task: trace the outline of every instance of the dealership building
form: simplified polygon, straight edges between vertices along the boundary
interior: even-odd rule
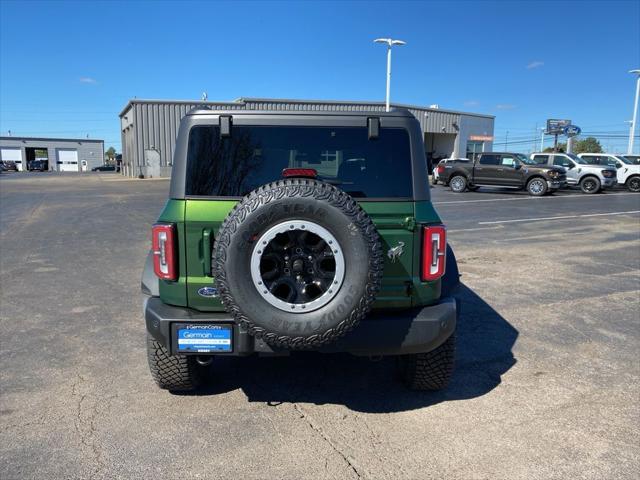
[[[72,172],[90,171],[94,167],[102,165],[104,161],[104,141],[95,139],[43,138],[3,136],[0,140],[0,159],[4,162],[14,162],[19,171],[27,171],[32,169],[32,162],[44,163],[44,169],[49,171]]]
[[[170,176],[174,147],[180,121],[192,108],[205,106],[215,110],[315,111],[336,111],[343,112],[376,111],[383,112],[385,108],[384,102],[293,100],[283,99],[252,98],[243,97],[231,102],[148,100],[136,99],[130,100],[119,115],[121,128],[123,163],[122,173],[129,176],[162,177]],[[433,159],[453,157],[471,157],[474,153],[492,150],[494,123],[494,116],[442,109],[435,105],[425,107],[392,103],[392,107],[408,109],[419,121],[423,134],[427,156]]]

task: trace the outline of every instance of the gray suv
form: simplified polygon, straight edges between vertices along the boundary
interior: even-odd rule
[[[613,188],[617,182],[617,173],[616,169],[605,165],[592,165],[575,155],[570,153],[535,153],[530,156],[537,164],[564,167],[566,171],[566,181],[568,186],[579,186],[582,192],[589,194],[596,193],[606,189]]]

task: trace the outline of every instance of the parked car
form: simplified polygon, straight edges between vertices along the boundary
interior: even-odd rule
[[[196,388],[215,355],[286,354],[299,349],[372,356],[397,355],[402,378],[410,389],[433,390],[445,388],[453,371],[457,312],[451,289],[459,280],[454,256],[446,244],[446,230],[430,203],[427,167],[420,125],[407,109],[388,112],[340,112],[294,111],[288,112],[214,111],[205,107],[192,110],[182,119],[176,144],[169,199],[152,230],[152,245],[142,277],[149,368],[160,389],[189,390]],[[400,199],[411,202],[409,210],[397,206]],[[337,153],[327,159],[320,154],[328,150]]]
[[[12,171],[17,172],[18,170],[16,163],[13,161],[8,161],[6,160],[2,162],[5,171]]]
[[[630,160],[632,164],[640,164],[640,155],[630,154],[625,154],[624,157],[629,160]]]
[[[40,160],[34,160],[29,163],[29,170],[32,171],[38,171],[42,172],[47,170],[47,166],[46,161]]]
[[[437,185],[440,180],[440,172],[444,170],[446,164],[451,163],[455,161],[464,162],[468,162],[469,160],[465,158],[449,158],[440,160],[436,167],[433,171],[432,178],[432,184]]]
[[[606,189],[613,188],[617,182],[615,169],[605,165],[592,165],[588,163],[583,159],[571,153],[533,153],[530,158],[537,164],[560,167],[566,168],[566,181],[568,186],[578,186],[583,193],[590,194],[596,193]]]
[[[623,156],[621,155],[605,153],[581,153],[577,155],[588,163],[594,165],[599,165],[612,166],[616,168],[620,165],[622,161],[621,159]]]
[[[443,169],[439,173],[439,180],[449,185],[452,191],[458,193],[463,192],[467,189],[475,191],[479,186],[518,189],[524,189],[532,196],[541,196],[555,191],[564,186],[566,179],[564,169],[552,166],[538,166],[525,155],[519,153],[499,152],[484,152],[477,155],[475,161],[456,161],[445,164]]]
[[[640,164],[635,164],[628,156],[600,153],[596,154],[585,153],[577,155],[582,159],[594,164],[611,166],[617,168],[617,181],[618,185],[626,187],[629,191],[636,192],[640,192]]]
[[[91,169],[91,171],[97,172],[108,171],[115,171],[116,169],[117,168],[113,165],[100,165],[102,166],[98,166]]]

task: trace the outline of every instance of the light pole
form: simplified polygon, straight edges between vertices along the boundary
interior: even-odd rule
[[[634,106],[633,115],[630,130],[628,148],[627,154],[632,154],[633,150],[634,137],[636,126],[638,106],[638,101],[640,94],[640,69],[635,69],[628,72],[637,75],[636,90]]]
[[[541,135],[540,148],[540,152],[542,152],[544,148],[544,142],[545,128],[541,128]]]
[[[389,38],[379,38],[374,40],[374,43],[383,43],[387,45],[387,70],[386,93],[386,112],[390,112],[390,91],[391,69],[391,50],[393,45],[401,46],[406,44],[406,42],[400,40],[396,40]]]

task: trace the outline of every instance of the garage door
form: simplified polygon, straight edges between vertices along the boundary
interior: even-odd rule
[[[15,162],[18,170],[22,171],[22,153],[20,148],[2,148],[0,151],[0,156],[2,161],[11,161]]]
[[[57,160],[58,170],[62,172],[79,172],[78,163],[78,154],[77,150],[73,149],[57,149]]]

